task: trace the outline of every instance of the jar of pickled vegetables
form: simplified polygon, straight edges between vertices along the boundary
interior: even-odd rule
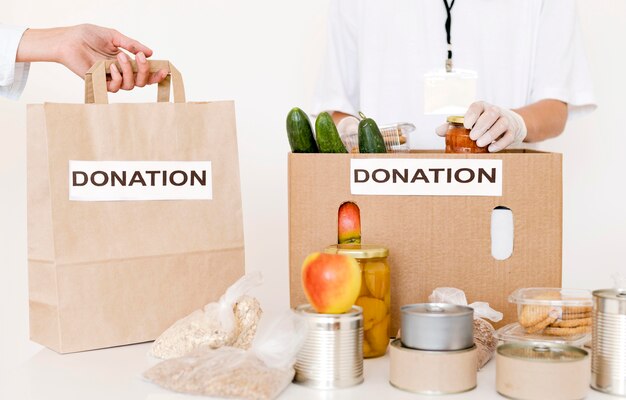
[[[464,126],[464,116],[451,116],[447,118],[448,126],[445,139],[446,143],[445,153],[488,153],[488,147],[479,147],[474,140],[470,139],[470,129],[466,129]]]
[[[362,275],[360,294],[355,304],[363,308],[364,330],[363,352],[365,359],[385,355],[389,342],[389,334],[391,314],[390,292],[390,269],[387,259],[389,253],[388,249],[380,246],[355,244],[341,244],[327,247],[325,253],[340,254],[350,256],[356,259],[360,266]]]

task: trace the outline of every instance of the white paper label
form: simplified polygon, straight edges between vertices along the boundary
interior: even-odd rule
[[[75,201],[133,201],[156,200],[212,200],[212,174],[210,161],[83,161],[69,160],[69,199]]]
[[[352,159],[350,175],[351,193],[355,195],[415,195],[438,196],[502,196],[502,160],[486,159]]]

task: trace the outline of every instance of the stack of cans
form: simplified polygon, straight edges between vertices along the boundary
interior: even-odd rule
[[[473,309],[465,306],[437,303],[404,305],[401,309],[401,339],[392,341],[390,352],[390,384],[400,389],[421,394],[449,394],[469,391],[476,387],[477,377],[477,349],[473,340]]]

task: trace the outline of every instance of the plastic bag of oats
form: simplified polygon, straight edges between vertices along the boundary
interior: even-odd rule
[[[307,325],[291,310],[255,341],[253,345],[248,351],[232,347],[223,347],[218,349],[198,352],[183,357],[166,360],[145,371],[144,377],[156,384],[170,390],[183,393],[216,397],[256,400],[267,400],[276,398],[293,379],[295,372],[293,368],[296,355],[303,343],[307,332]]]
[[[150,355],[165,359],[184,356],[191,353],[199,351],[219,348],[223,346],[230,346],[243,349],[249,348],[255,336],[257,327],[262,311],[258,300],[247,295],[251,289],[262,283],[262,276],[260,272],[255,272],[244,276],[234,283],[217,302],[210,303],[177,321],[157,338],[151,347]]]

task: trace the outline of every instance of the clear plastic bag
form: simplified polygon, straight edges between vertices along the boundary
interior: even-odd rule
[[[152,356],[165,359],[183,356],[198,351],[218,348],[224,346],[231,346],[244,349],[249,348],[255,335],[257,326],[262,313],[259,302],[255,298],[245,295],[253,288],[262,283],[262,276],[260,272],[255,272],[244,276],[232,285],[217,302],[208,304],[202,309],[197,310],[176,322],[159,336],[152,345],[150,352]]]
[[[461,290],[456,288],[442,287],[435,289],[429,297],[429,302],[441,303],[445,303],[468,306],[474,309],[474,341],[478,349],[478,369],[482,368],[494,355],[498,342],[495,334],[495,330],[491,324],[484,319],[488,319],[494,322],[498,322],[503,318],[503,314],[491,308],[487,302],[475,302],[468,305],[465,293]]]
[[[307,326],[302,319],[291,311],[278,320],[263,334],[254,340],[254,344],[249,350],[227,347],[195,353],[190,355],[161,362],[144,373],[144,377],[165,388],[183,393],[218,397],[257,400],[267,400],[276,398],[293,379],[295,372],[293,368],[296,356],[306,338]]]

